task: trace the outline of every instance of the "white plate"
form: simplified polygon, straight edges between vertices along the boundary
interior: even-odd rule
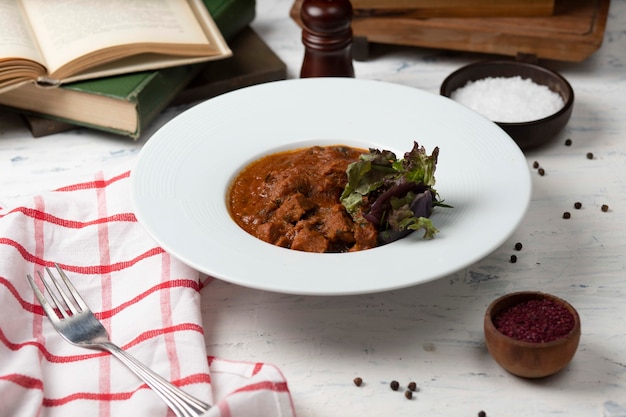
[[[211,99],[186,111],[158,130],[142,149],[132,175],[132,198],[138,220],[164,249],[191,267],[220,279],[248,287],[292,294],[337,295],[375,292],[400,288],[426,282],[455,272],[481,259],[499,247],[515,230],[527,210],[531,193],[530,173],[524,156],[515,143],[495,124],[447,98],[408,87],[382,82],[343,78],[310,78],[275,82],[242,89]],[[339,144],[392,150],[400,157],[412,147],[414,139],[430,153],[435,146],[440,147],[435,186],[441,197],[454,208],[436,208],[431,219],[440,232],[433,240],[424,240],[419,232],[388,245],[356,253],[326,254],[307,253],[276,247],[253,237],[238,227],[231,218],[226,203],[226,195],[232,180],[245,165],[268,153],[307,146]]]

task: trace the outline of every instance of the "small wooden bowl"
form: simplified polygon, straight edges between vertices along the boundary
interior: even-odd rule
[[[500,366],[512,374],[527,378],[540,378],[555,374],[562,369],[571,361],[578,347],[581,331],[580,319],[576,310],[567,302],[553,295],[533,291],[510,293],[497,299],[487,308],[484,318],[484,331],[487,348],[491,355]],[[540,343],[521,341],[505,335],[498,330],[494,323],[494,318],[501,312],[517,304],[534,299],[548,299],[563,306],[574,316],[574,328],[565,336],[549,342]]]
[[[572,112],[574,100],[574,92],[568,81],[558,73],[538,65],[519,61],[496,60],[472,63],[452,72],[443,82],[440,88],[440,94],[449,98],[454,91],[464,86],[470,81],[474,81],[492,77],[512,77],[519,76],[525,79],[529,79],[537,84],[545,86],[560,95],[564,102],[564,107],[555,113],[542,119],[522,122],[503,122],[493,121],[499,126],[515,141],[522,150],[530,149],[546,143],[560,132],[565,126],[569,120]]]

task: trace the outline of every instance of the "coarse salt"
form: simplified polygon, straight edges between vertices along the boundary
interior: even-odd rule
[[[536,84],[531,79],[524,79],[518,75],[513,77],[489,77],[474,81],[470,81],[464,86],[451,93],[451,98],[495,122],[511,123],[532,121],[545,118],[557,112],[564,107],[564,102],[561,96],[545,86]]]

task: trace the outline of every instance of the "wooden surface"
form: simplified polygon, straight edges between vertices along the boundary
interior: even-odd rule
[[[541,17],[497,17],[435,18],[420,19],[407,15],[355,16],[352,23],[354,36],[363,38],[370,42],[485,53],[509,56],[530,55],[539,58],[573,62],[583,61],[596,51],[602,44],[610,0],[556,0],[554,15]],[[291,17],[298,22],[301,0],[296,0],[290,12]]]
[[[347,0],[335,0],[331,2],[324,0],[305,0],[300,10],[300,16],[302,23],[302,42],[305,48],[304,56],[300,74],[300,78],[317,77],[354,77],[354,72],[352,52],[352,38],[351,21],[353,13],[351,2]]]
[[[478,16],[482,17],[493,16],[506,16],[510,17],[529,16],[548,16],[553,13],[555,0],[440,0],[351,0],[354,9],[357,14],[372,14],[377,15],[386,14],[409,13],[414,17],[461,17]]]
[[[572,116],[564,131],[543,147],[525,154],[534,187],[529,210],[513,235],[486,257],[456,273],[422,285],[380,293],[356,296],[324,297],[288,295],[255,290],[216,280],[202,289],[201,307],[207,354],[227,359],[273,363],[287,379],[298,417],[373,417],[382,416],[475,417],[481,409],[491,417],[626,417],[626,147],[626,37],[626,1],[612,1],[603,47],[582,63],[558,62],[547,63],[570,81],[577,95]],[[0,206],[8,208],[41,192],[86,180],[92,181],[96,172],[116,173],[133,168],[150,132],[137,142],[100,132],[79,129],[35,140],[17,114],[0,113]],[[531,382],[514,376],[503,370],[486,351],[482,320],[489,304],[501,294],[522,290],[539,290],[559,296],[572,304],[580,314],[582,335],[575,357],[563,371],[546,379]],[[369,62],[355,62],[356,78],[390,82],[437,94],[444,78],[460,67],[481,59],[481,55],[420,48],[380,47]],[[304,55],[300,29],[289,16],[292,0],[259,0],[253,28],[287,66],[288,78],[297,78]],[[413,379],[420,389],[411,401],[388,387],[394,378],[404,387]],[[179,107],[166,109],[149,130],[155,130],[185,109]],[[545,171],[544,177],[531,167],[536,160]],[[380,104],[380,122],[385,123],[385,104]],[[415,128],[428,114],[415,114]],[[357,388],[351,380],[361,376],[363,384]],[[513,249],[516,242],[524,243],[521,252]],[[610,210],[602,213],[600,205],[608,203]],[[407,273],[416,268],[407,259]],[[571,212],[571,219],[561,218],[564,211]],[[583,204],[580,210],[572,206],[577,200]],[[281,125],[258,127],[280,130]],[[518,257],[515,263],[508,261],[513,253]],[[563,144],[568,137],[573,141],[570,147]],[[152,354],[136,348],[137,355]],[[207,164],[216,159],[209,154]]]

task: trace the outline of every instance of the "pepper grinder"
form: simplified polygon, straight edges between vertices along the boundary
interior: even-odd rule
[[[300,78],[319,77],[354,77],[354,72],[351,49],[352,45],[352,30],[351,26],[352,12],[352,6],[349,0],[304,0],[301,7],[300,16],[303,24],[302,41],[305,47],[305,52],[300,74]]]

